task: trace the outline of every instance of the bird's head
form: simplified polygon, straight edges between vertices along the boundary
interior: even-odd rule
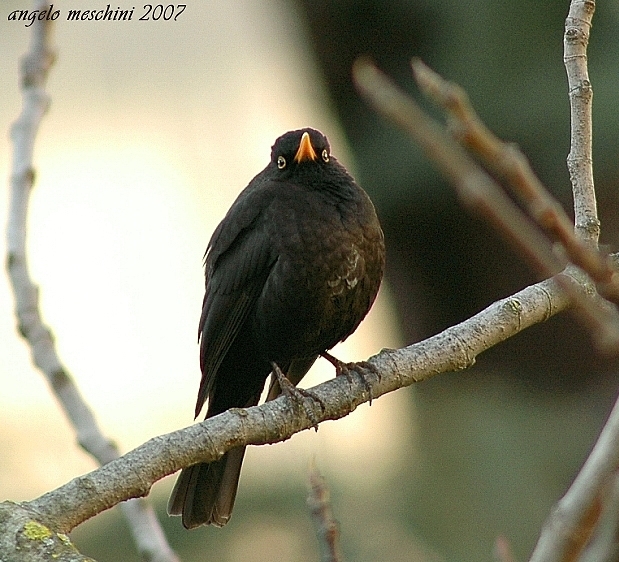
[[[273,145],[271,153],[271,163],[281,171],[294,169],[309,164],[325,164],[329,163],[331,158],[329,142],[326,137],[320,131],[310,128],[305,128],[288,132],[278,138]]]
[[[316,129],[304,128],[285,133],[276,140],[271,150],[271,162],[265,171],[269,169],[269,177],[286,182],[291,182],[297,185],[313,191],[319,191],[331,198],[338,200],[354,197],[357,188],[354,180],[336,158],[331,155],[329,143],[325,135]]]

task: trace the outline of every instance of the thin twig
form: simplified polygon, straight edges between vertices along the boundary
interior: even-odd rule
[[[600,518],[600,521],[588,545],[580,558],[580,562],[614,562],[619,559],[619,475],[616,471],[612,478],[612,482],[603,493],[603,512]]]
[[[564,61],[567,75],[571,112],[571,146],[567,162],[573,189],[576,229],[582,239],[596,246],[601,226],[598,219],[593,177],[591,144],[592,140],[592,89],[587,70],[587,48],[595,2],[591,0],[572,0],[565,24],[564,45]],[[618,400],[595,446],[573,484],[554,509],[545,524],[531,559],[535,562],[562,562],[575,560],[583,551],[600,519],[602,511],[602,491],[612,475],[619,467],[619,404]]]
[[[29,198],[34,182],[33,153],[36,136],[42,119],[48,108],[50,100],[45,88],[49,71],[55,59],[55,54],[51,46],[52,22],[46,19],[37,19],[32,26],[32,33],[29,51],[23,58],[21,66],[21,85],[23,96],[23,106],[21,114],[11,128],[11,138],[14,146],[10,187],[10,203],[7,230],[7,268],[14,294],[16,315],[20,332],[29,344],[34,363],[44,375],[63,409],[76,431],[79,444],[102,465],[120,456],[115,443],[103,436],[92,412],[81,395],[74,381],[62,363],[57,353],[50,328],[43,323],[39,306],[38,289],[29,275],[26,249],[27,218]],[[135,500],[121,507],[128,521],[138,549],[144,559],[160,562],[178,562],[177,557],[167,543],[151,506],[141,500]],[[47,3],[37,2],[36,8],[42,11],[50,8]]]
[[[592,19],[595,9],[595,0],[572,0],[565,24],[564,43],[564,64],[566,69],[571,113],[571,134],[570,151],[567,158],[567,163],[573,190],[575,221],[576,230],[582,239],[592,244],[597,244],[600,231],[600,223],[598,217],[593,175],[592,154],[592,100],[593,92],[587,69],[587,51]]]
[[[469,208],[485,217],[491,222],[516,245],[537,270],[548,276],[561,272],[567,263],[563,258],[554,254],[551,244],[510,200],[489,174],[473,161],[471,157],[433,120],[424,112],[412,98],[402,91],[368,59],[360,58],[354,63],[353,76],[358,89],[377,111],[400,127],[418,144],[430,159],[455,187],[462,202]]]
[[[343,559],[340,547],[340,539],[339,526],[333,515],[330,498],[330,494],[324,478],[317,468],[314,461],[312,462],[309,471],[310,491],[307,501],[311,514],[319,544],[322,562],[342,562]]]

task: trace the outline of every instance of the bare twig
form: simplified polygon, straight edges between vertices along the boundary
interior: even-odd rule
[[[14,149],[12,167],[10,205],[7,229],[7,267],[14,294],[17,320],[20,332],[29,344],[34,363],[45,376],[51,388],[76,431],[79,444],[103,465],[120,456],[114,443],[103,436],[92,412],[85,402],[72,378],[58,356],[51,331],[42,321],[38,301],[38,289],[31,280],[28,269],[26,249],[27,216],[29,197],[34,183],[33,154],[35,139],[42,119],[49,105],[49,97],[45,90],[48,73],[54,61],[55,55],[51,45],[52,22],[46,19],[37,19],[32,26],[33,32],[29,51],[23,59],[21,67],[21,84],[23,96],[23,106],[21,114],[12,127],[11,134]],[[148,560],[164,562],[174,562],[178,559],[167,543],[151,507],[142,500],[136,500],[121,507],[128,521],[139,551]],[[37,2],[37,10],[45,10],[50,7],[47,3]]]
[[[356,61],[353,73],[358,89],[379,112],[399,126],[413,138],[455,187],[462,202],[474,212],[479,213],[508,238],[539,273],[545,276],[557,275],[567,264],[564,256],[556,253],[550,242],[504,192],[498,184],[436,123],[409,96],[403,92],[371,62],[363,58]],[[600,348],[610,351],[617,351],[619,343],[619,313],[613,305],[600,299],[591,300],[574,286],[569,277],[558,277],[557,281],[578,307],[580,315],[590,327]]]
[[[595,0],[572,0],[565,24],[564,43],[564,60],[568,81],[568,88],[571,112],[571,142],[567,162],[573,189],[575,220],[576,229],[582,239],[592,244],[597,244],[600,230],[594,185],[592,159],[592,100],[593,92],[587,69],[587,49],[592,19],[595,8]]]
[[[465,91],[455,83],[445,80],[418,59],[413,59],[412,65],[416,80],[422,91],[447,111],[449,129],[456,139],[480,158],[483,163],[503,180],[527,206],[529,213],[553,240],[561,244],[566,255],[571,262],[585,271],[598,285],[601,294],[619,303],[619,277],[610,260],[593,246],[576,235],[574,225],[558,202],[543,185],[532,170],[528,160],[516,144],[504,142],[491,132],[479,118],[471,104]]]
[[[339,526],[333,515],[330,499],[330,494],[324,478],[318,470],[313,461],[309,470],[310,490],[307,502],[311,513],[319,544],[322,562],[342,562],[343,558],[341,552]]]
[[[593,245],[597,244],[600,227],[597,212],[593,178],[591,145],[592,137],[591,105],[592,101],[592,89],[588,76],[586,51],[595,4],[593,0],[572,0],[565,25],[564,44],[564,61],[567,73],[571,111],[571,146],[567,161],[573,190],[576,224],[576,230],[583,239]],[[595,446],[573,484],[557,505],[546,522],[531,559],[536,562],[567,561],[576,559],[587,545],[592,533],[599,522],[602,511],[602,495],[604,486],[609,484],[611,477],[619,468],[619,404],[618,400]]]

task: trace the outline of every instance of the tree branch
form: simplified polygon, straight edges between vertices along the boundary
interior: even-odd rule
[[[562,562],[575,560],[586,545],[597,522],[601,509],[601,492],[619,466],[619,399],[615,405],[590,455],[568,491],[555,507],[545,523],[540,537],[531,558],[531,562]]]
[[[38,522],[36,513],[21,505],[5,501],[0,504],[0,550],[2,562],[47,562],[54,560],[65,562],[94,562],[93,560],[79,553],[65,534],[56,532]]]
[[[612,476],[612,483],[605,488],[603,495],[603,509],[598,526],[586,547],[580,559],[581,562],[611,562],[616,561],[619,557],[619,476],[616,471]]]
[[[252,408],[231,410],[186,428],[152,439],[121,457],[24,505],[38,513],[40,522],[59,532],[66,533],[82,522],[122,501],[146,495],[155,482],[181,468],[200,462],[213,462],[230,449],[243,445],[259,445],[284,441],[296,433],[313,427],[314,422],[339,419],[352,412],[371,397],[361,376],[352,383],[345,377],[337,377],[311,389],[326,407],[323,411],[318,403],[310,402],[315,420],[309,418],[307,408],[300,408],[286,396]],[[380,380],[372,384],[371,390],[373,398],[445,372],[460,370],[472,366],[478,354],[534,324],[545,320],[569,306],[569,300],[553,278],[528,287],[508,298],[498,301],[469,319],[419,343],[397,350],[384,350],[369,360],[381,373]]]
[[[600,232],[593,176],[592,153],[592,102],[593,92],[587,69],[587,49],[595,4],[595,0],[572,0],[565,24],[564,43],[564,63],[567,75],[571,114],[571,138],[570,151],[566,160],[572,185],[574,201],[575,227],[581,238],[593,245],[597,244]]]
[[[407,133],[422,149],[428,157],[454,186],[461,201],[468,208],[480,214],[490,222],[515,245],[522,254],[545,276],[552,276],[562,271],[567,261],[554,253],[550,243],[509,199],[488,173],[475,163],[469,155],[444,131],[442,127],[426,114],[413,99],[402,91],[368,59],[360,58],[354,63],[353,76],[358,90],[377,111]]]
[[[573,189],[576,230],[583,239],[592,245],[597,245],[600,228],[597,211],[593,178],[591,145],[592,139],[592,89],[588,76],[586,52],[595,4],[593,0],[572,0],[565,24],[564,45],[564,61],[567,73],[571,113],[571,144],[567,162]],[[545,524],[531,559],[535,562],[568,561],[576,559],[587,545],[595,527],[600,520],[603,489],[619,466],[619,404],[618,400],[595,446],[573,484],[554,509]]]

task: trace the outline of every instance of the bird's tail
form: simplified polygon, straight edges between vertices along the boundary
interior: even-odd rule
[[[210,463],[201,463],[186,468],[181,471],[170,497],[168,504],[168,514],[173,515],[182,515],[182,522],[185,528],[190,529],[205,524],[211,524],[220,527],[226,524],[230,517],[234,503],[243,459],[245,452],[245,447],[240,447],[229,451],[220,460]]]
[[[168,515],[181,515],[183,525],[188,529],[211,524],[220,527],[226,524],[230,518],[236,496],[245,447],[238,447],[227,452],[218,461],[193,465],[182,470],[173,489],[168,504]],[[291,364],[284,365],[290,381],[296,386],[318,357],[313,357],[294,360]],[[277,381],[273,378],[266,401],[277,398],[281,390]],[[258,404],[260,394],[258,393],[245,403],[243,407],[249,407]],[[207,418],[224,410],[216,407],[211,411],[212,406],[210,402]]]

